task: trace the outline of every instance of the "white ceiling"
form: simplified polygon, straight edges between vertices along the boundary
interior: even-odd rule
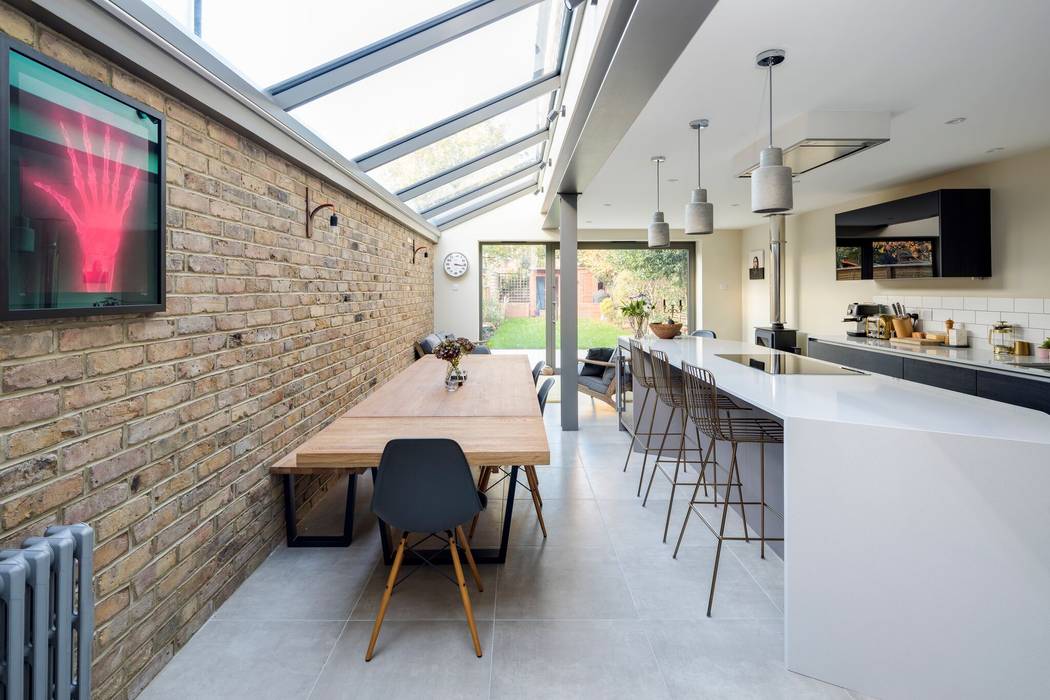
[[[765,72],[753,66],[756,53],[767,48],[785,48],[788,60],[774,70],[774,124],[783,124],[811,109],[891,111],[891,142],[801,175],[795,187],[795,212],[830,206],[888,186],[1050,145],[1050,57],[1046,51],[1050,12],[1049,0],[803,0],[720,0],[580,200],[580,219],[587,228],[645,228],[655,207],[655,173],[649,157],[658,154],[669,157],[661,168],[661,204],[673,228],[683,225],[683,207],[696,180],[696,134],[687,126],[690,120],[707,116],[712,124],[704,133],[704,177],[718,228],[738,228],[762,223],[750,210],[750,181],[734,178],[732,158],[766,131]],[[943,122],[962,115],[967,121],[951,127]]]

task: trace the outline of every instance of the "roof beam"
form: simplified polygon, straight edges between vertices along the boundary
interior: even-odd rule
[[[451,218],[439,221],[434,224],[440,231],[444,231],[503,205],[507,203],[536,191],[537,182],[530,182],[529,184],[515,191],[495,197],[491,197],[481,201],[477,206]]]
[[[475,158],[438,173],[430,178],[413,184],[397,192],[397,196],[404,201],[409,200],[431,191],[443,185],[470,174],[484,167],[545,141],[548,135],[548,128],[543,128],[509,143],[487,152]]]
[[[537,3],[542,0],[474,0],[459,7],[353,52],[328,62],[270,87],[267,91],[278,105],[287,110],[295,108],[425,52]]]
[[[537,78],[517,88],[415,132],[357,157],[355,161],[362,170],[369,171],[399,158],[523,104],[543,95],[557,90],[561,82],[560,75],[554,74]]]
[[[480,197],[518,180],[527,175],[538,172],[543,166],[542,162],[537,160],[506,175],[492,180],[440,204],[420,212],[424,218],[430,219],[453,209],[473,199]]]

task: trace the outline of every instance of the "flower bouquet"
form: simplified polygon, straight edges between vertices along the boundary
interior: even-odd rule
[[[654,305],[646,294],[641,293],[630,297],[619,308],[621,315],[627,319],[634,333],[635,339],[640,339],[644,336],[647,325],[648,318],[653,310]]]
[[[466,382],[467,376],[466,371],[460,368],[460,361],[463,355],[468,354],[474,350],[475,346],[471,341],[465,338],[448,338],[436,346],[434,353],[435,357],[448,363],[445,380],[446,391],[455,391]]]

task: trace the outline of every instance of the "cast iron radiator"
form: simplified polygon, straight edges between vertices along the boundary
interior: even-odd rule
[[[21,549],[0,551],[0,700],[89,700],[91,689],[90,673],[94,615],[92,580],[94,531],[85,524],[48,527],[43,537],[27,538]]]

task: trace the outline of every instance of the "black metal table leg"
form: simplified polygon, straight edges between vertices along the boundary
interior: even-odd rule
[[[296,517],[294,475],[290,474],[284,474],[284,505],[287,546],[296,548],[301,547],[348,547],[352,542],[353,522],[357,480],[357,474],[351,472],[348,476],[347,491],[342,534],[338,535],[298,535]]]
[[[476,564],[500,564],[505,563],[508,549],[519,465],[513,465],[511,469],[501,532],[501,538],[498,548],[471,548]],[[394,553],[391,545],[392,537],[389,526],[379,518],[379,527],[384,563],[388,565],[392,564]],[[450,554],[447,550],[416,550],[418,554],[428,559],[433,563],[451,564]],[[376,471],[373,467],[372,471],[373,481],[376,477]]]

